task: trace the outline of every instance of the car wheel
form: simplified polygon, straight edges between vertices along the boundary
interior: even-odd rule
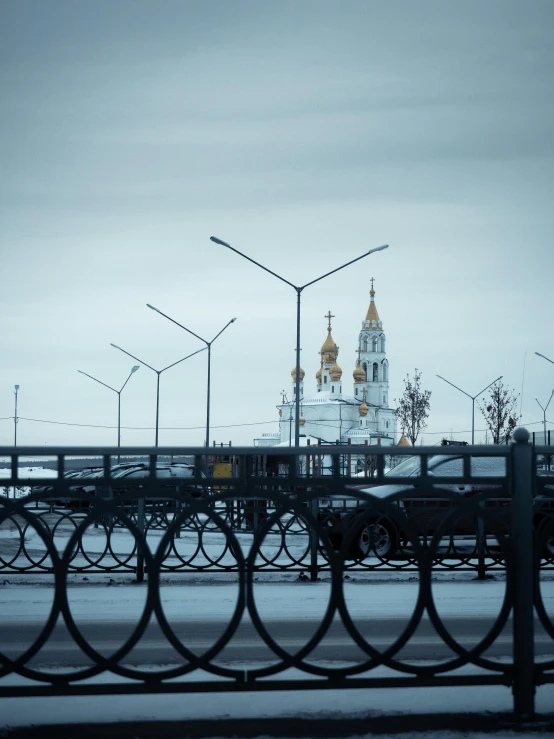
[[[354,526],[354,533],[349,548],[349,558],[354,559],[364,559],[371,556],[376,556],[379,558],[385,558],[389,557],[397,550],[398,544],[398,535],[395,527],[390,521],[384,518],[381,518],[373,522],[369,521],[361,525]]]

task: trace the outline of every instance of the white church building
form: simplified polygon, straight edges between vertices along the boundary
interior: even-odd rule
[[[328,322],[326,338],[320,350],[320,368],[315,374],[314,392],[305,391],[305,372],[300,368],[300,385],[301,407],[300,427],[301,443],[339,443],[393,445],[396,439],[396,418],[394,412],[389,406],[389,369],[386,354],[386,338],[375,302],[375,292],[372,278],[369,306],[358,336],[357,359],[350,378],[345,378],[338,362],[339,349],[332,336],[331,311],[325,317]],[[295,382],[297,373],[293,367],[290,396],[284,393],[281,402],[277,407],[279,415],[279,433],[266,433],[254,440],[257,446],[294,445]]]

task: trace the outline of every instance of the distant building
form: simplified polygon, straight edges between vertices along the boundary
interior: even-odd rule
[[[315,392],[309,395],[304,393],[305,370],[300,369],[301,414],[300,421],[301,444],[310,440],[313,445],[319,440],[323,443],[379,444],[388,446],[394,444],[396,436],[396,420],[394,412],[389,406],[389,367],[386,355],[386,338],[374,299],[373,278],[369,306],[358,337],[355,365],[352,374],[351,395],[344,391],[343,371],[337,362],[339,350],[332,336],[331,320],[334,316],[329,311],[327,315],[327,336],[320,349],[320,367],[315,376]],[[277,407],[279,414],[279,433],[265,434],[254,440],[257,446],[294,445],[295,390],[296,372],[294,367],[291,373],[292,383],[290,396],[283,395],[281,402]]]

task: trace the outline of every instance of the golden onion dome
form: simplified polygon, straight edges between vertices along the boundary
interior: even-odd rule
[[[299,419],[299,426],[304,426],[305,424],[305,419],[301,416]]]
[[[331,381],[335,382],[340,380],[342,375],[342,370],[335,361],[335,362],[332,366],[329,371]]]
[[[359,407],[359,415],[364,417],[367,416],[369,408],[365,400],[366,399],[364,399]]]
[[[320,352],[322,359],[324,363],[333,363],[336,361],[338,354],[338,348],[333,339],[331,334],[331,330],[332,329],[328,328],[328,335],[326,339],[321,348]]]
[[[403,432],[400,439],[398,443],[398,446],[410,446],[410,443]]]
[[[358,363],[356,367],[353,372],[353,377],[356,384],[363,384],[366,380],[366,375],[365,371],[362,366]]]
[[[293,383],[294,382],[296,382],[296,367],[294,367],[291,371],[291,375]],[[305,374],[305,373],[304,369],[300,367],[300,382],[303,382]]]

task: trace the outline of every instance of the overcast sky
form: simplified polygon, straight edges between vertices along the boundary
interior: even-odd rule
[[[553,156],[554,2],[545,1],[313,1],[161,0],[3,1],[0,5],[0,246],[1,252],[0,417],[13,416],[13,385],[19,383],[19,414],[23,419],[116,426],[118,396],[76,372],[79,368],[116,387],[122,385],[134,361],[110,346],[112,341],[159,369],[202,347],[197,340],[145,307],[148,301],[209,340],[235,315],[239,318],[213,345],[212,439],[249,445],[254,436],[275,430],[281,389],[290,392],[295,342],[295,292],[208,238],[214,233],[298,285],[386,242],[390,247],[308,289],[303,296],[302,351],[306,393],[313,392],[329,308],[346,388],[350,387],[358,334],[369,303],[369,278],[375,277],[376,302],[386,332],[392,400],[401,394],[403,377],[418,367],[433,398],[425,443],[436,443],[444,432],[468,439],[472,402],[435,377],[438,372],[473,395],[499,375],[522,396],[523,421],[537,431],[543,415],[533,396],[546,403],[554,386],[554,366],[534,355],[536,350],[554,359],[553,302]],[[204,440],[206,356],[201,354],[161,375],[160,444],[200,444]],[[123,444],[153,444],[156,374],[144,367],[132,377],[122,396],[122,424],[146,429],[122,431]],[[116,430],[19,421],[18,444],[115,444]],[[13,420],[0,420],[0,445],[13,442]]]

